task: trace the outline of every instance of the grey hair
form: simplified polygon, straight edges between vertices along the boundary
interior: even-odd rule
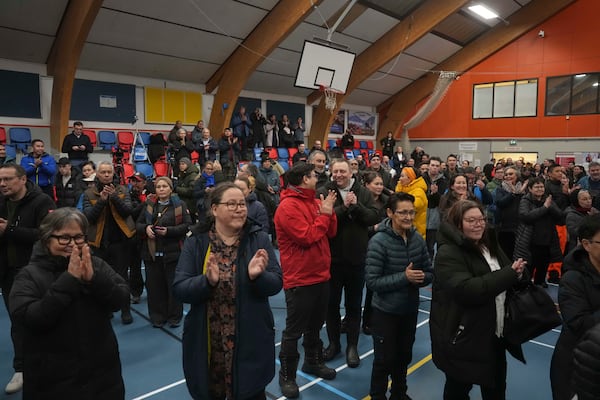
[[[81,229],[83,234],[87,235],[89,224],[87,219],[83,213],[76,208],[66,207],[61,207],[47,214],[41,222],[39,230],[40,234],[40,240],[45,246],[48,243],[53,232],[60,230],[72,222],[75,222]]]
[[[103,160],[104,161],[100,161],[97,166],[97,170],[99,170],[102,165],[105,165],[110,166],[112,172],[114,173],[114,166],[111,161]]]

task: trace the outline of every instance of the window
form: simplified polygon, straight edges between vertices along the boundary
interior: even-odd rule
[[[527,117],[536,116],[537,104],[537,79],[530,79],[526,80],[511,81],[479,84],[474,85],[473,102],[473,119],[492,118]]]
[[[599,90],[598,86],[600,79],[600,74],[596,73],[582,73],[574,75],[547,78],[547,87],[545,113],[548,116],[561,115],[575,115],[599,113]]]

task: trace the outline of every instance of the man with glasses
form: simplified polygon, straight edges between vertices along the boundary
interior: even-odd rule
[[[340,335],[341,324],[340,317],[340,304],[343,290],[345,295],[347,340],[346,359],[349,368],[359,367],[360,361],[357,348],[360,330],[362,297],[364,281],[365,255],[369,238],[367,229],[380,221],[379,211],[375,205],[372,194],[362,185],[357,175],[353,177],[348,160],[339,159],[332,161],[330,168],[332,181],[318,190],[319,195],[327,196],[331,190],[337,194],[334,209],[337,219],[337,235],[330,239],[331,263],[330,297],[327,315],[327,331],[330,344],[324,353],[324,361],[330,361],[341,352]]]
[[[279,382],[283,395],[289,398],[296,398],[299,394],[296,378],[296,372],[299,356],[297,349],[297,341],[304,335],[303,344],[305,355],[302,371],[326,379],[335,379],[336,371],[327,367],[324,363],[322,350],[323,346],[319,333],[326,316],[329,294],[330,264],[331,258],[328,240],[336,236],[337,226],[337,218],[333,208],[337,195],[333,190],[321,195],[319,200],[315,198],[318,178],[313,164],[305,163],[297,163],[287,172],[288,186],[281,194],[281,202],[276,212],[274,221],[280,248],[280,254],[287,310],[286,327],[282,334],[281,350],[279,356],[281,363]]]
[[[128,282],[128,270],[130,263],[131,238],[135,236],[135,222],[131,216],[133,209],[129,192],[123,185],[114,185],[114,167],[110,161],[103,161],[98,164],[95,185],[85,190],[83,198],[83,211],[89,222],[88,238],[89,244],[95,255],[107,262],[124,279]],[[133,322],[129,302],[121,309],[121,319],[123,324],[129,324]]]
[[[20,165],[14,164],[0,165],[0,281],[4,300],[7,310],[9,309],[9,295],[15,277],[22,267],[28,264],[32,252],[33,246],[39,235],[38,229],[42,220],[49,212],[55,208],[54,202],[35,185],[27,180],[26,172]],[[14,348],[13,366],[15,374],[4,390],[8,393],[15,393],[21,390],[23,382],[23,327],[11,320],[11,336]]]
[[[73,123],[73,129],[72,133],[65,136],[63,142],[61,151],[68,154],[68,157],[73,167],[78,169],[80,165],[88,160],[88,155],[94,151],[89,137],[83,134],[83,124],[80,120]]]

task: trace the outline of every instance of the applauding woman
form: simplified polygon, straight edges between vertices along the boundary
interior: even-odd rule
[[[124,399],[124,390],[117,342],[110,319],[111,312],[119,310],[129,302],[129,291],[127,283],[105,262],[99,258],[91,256],[85,233],[88,229],[88,221],[81,212],[73,208],[59,208],[45,217],[40,226],[40,240],[35,244],[30,262],[16,277],[10,296],[10,311],[15,321],[24,326],[24,376],[23,399]]]
[[[161,328],[167,321],[171,328],[179,326],[182,317],[183,305],[173,297],[172,288],[176,265],[180,254],[180,243],[184,238],[192,221],[185,203],[177,195],[173,194],[173,183],[169,177],[158,177],[155,186],[156,195],[149,196],[143,209],[138,218],[136,227],[138,232],[143,232],[143,242],[142,255],[146,269],[146,284],[148,295],[148,307],[150,319],[154,327]]]
[[[177,266],[174,285],[174,293],[181,301],[192,304],[186,317],[183,338],[183,357],[184,371],[189,391],[194,399],[265,399],[265,386],[272,380],[275,370],[274,321],[267,297],[277,294],[282,289],[282,274],[268,235],[258,226],[247,222],[246,200],[242,191],[234,183],[226,182],[215,187],[211,194],[210,206],[205,223],[192,229],[193,235],[186,240]]]
[[[446,376],[443,400],[467,399],[474,383],[480,386],[483,400],[496,400],[505,398],[507,364],[505,350],[507,349],[517,358],[524,361],[520,346],[509,346],[503,339],[505,292],[521,278],[525,262],[521,259],[511,262],[499,247],[497,241],[493,239],[493,233],[486,228],[486,219],[482,205],[476,201],[462,200],[455,203],[448,212],[446,221],[440,227],[437,237],[439,245],[434,264],[435,281],[433,285],[430,324],[433,362]]]

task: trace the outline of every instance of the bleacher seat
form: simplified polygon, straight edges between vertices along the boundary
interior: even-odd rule
[[[133,132],[129,131],[121,131],[117,132],[117,140],[118,146],[122,149],[130,152],[133,146],[134,136]]]
[[[104,150],[112,150],[113,146],[117,145],[116,144],[116,136],[114,131],[104,130],[102,130],[97,132],[98,144],[98,146]]]
[[[24,153],[27,153],[28,146],[31,144],[31,132],[29,128],[19,127],[15,127],[13,128],[9,128],[9,132],[10,144],[13,144],[17,150],[19,150]]]
[[[252,161],[252,165],[253,164],[259,168],[262,166],[261,163],[261,161],[255,160],[256,161]]]
[[[268,152],[269,154],[269,158],[274,159],[278,159],[278,152],[277,148],[269,148]]]
[[[344,153],[345,158],[348,159],[353,159],[355,158],[354,154],[352,150],[345,150]]]
[[[353,149],[352,151],[355,159],[358,155],[361,155],[361,153],[359,149]]]
[[[355,140],[353,145],[353,149],[360,149],[360,141],[356,140]]]
[[[255,148],[257,147],[253,148],[254,158],[255,161],[261,161],[261,154],[263,150],[262,148]]]
[[[155,177],[166,176],[168,176],[169,168],[169,166],[167,162],[164,158],[162,158],[153,163],[153,166]]]
[[[362,149],[366,149],[368,148],[367,141],[361,140],[359,142],[359,148]]]
[[[140,172],[144,174],[147,178],[152,178],[154,174],[154,170],[153,165],[147,162],[137,162],[139,163],[134,163],[134,167],[136,172]]]
[[[84,136],[85,135],[89,138],[93,148],[97,146],[97,138],[96,133],[94,130],[84,129],[83,132]]]
[[[278,164],[287,172],[289,170],[290,166],[287,160],[277,160]]]
[[[372,141],[367,141],[367,149],[371,150],[374,149],[374,145]]]
[[[6,144],[6,131],[4,127],[0,127],[0,144]]]
[[[15,146],[8,144],[5,145],[5,146],[7,157],[12,157],[10,158],[16,159],[17,153]]]
[[[195,150],[191,152],[190,156],[192,164],[193,164],[197,165],[199,162],[199,153]]]
[[[277,159],[281,161],[285,161],[287,162],[289,158],[289,153],[287,148],[281,147],[276,149],[278,154]]]
[[[148,132],[139,132],[138,134],[141,139],[142,143],[146,146],[148,146],[150,143],[151,134]]]
[[[335,147],[337,147],[337,144],[335,139],[330,139],[328,140],[327,141],[327,149],[325,150],[329,150]]]
[[[298,153],[298,149],[296,148],[288,148],[289,158],[290,165],[292,165],[293,161],[292,160],[295,154]]]

